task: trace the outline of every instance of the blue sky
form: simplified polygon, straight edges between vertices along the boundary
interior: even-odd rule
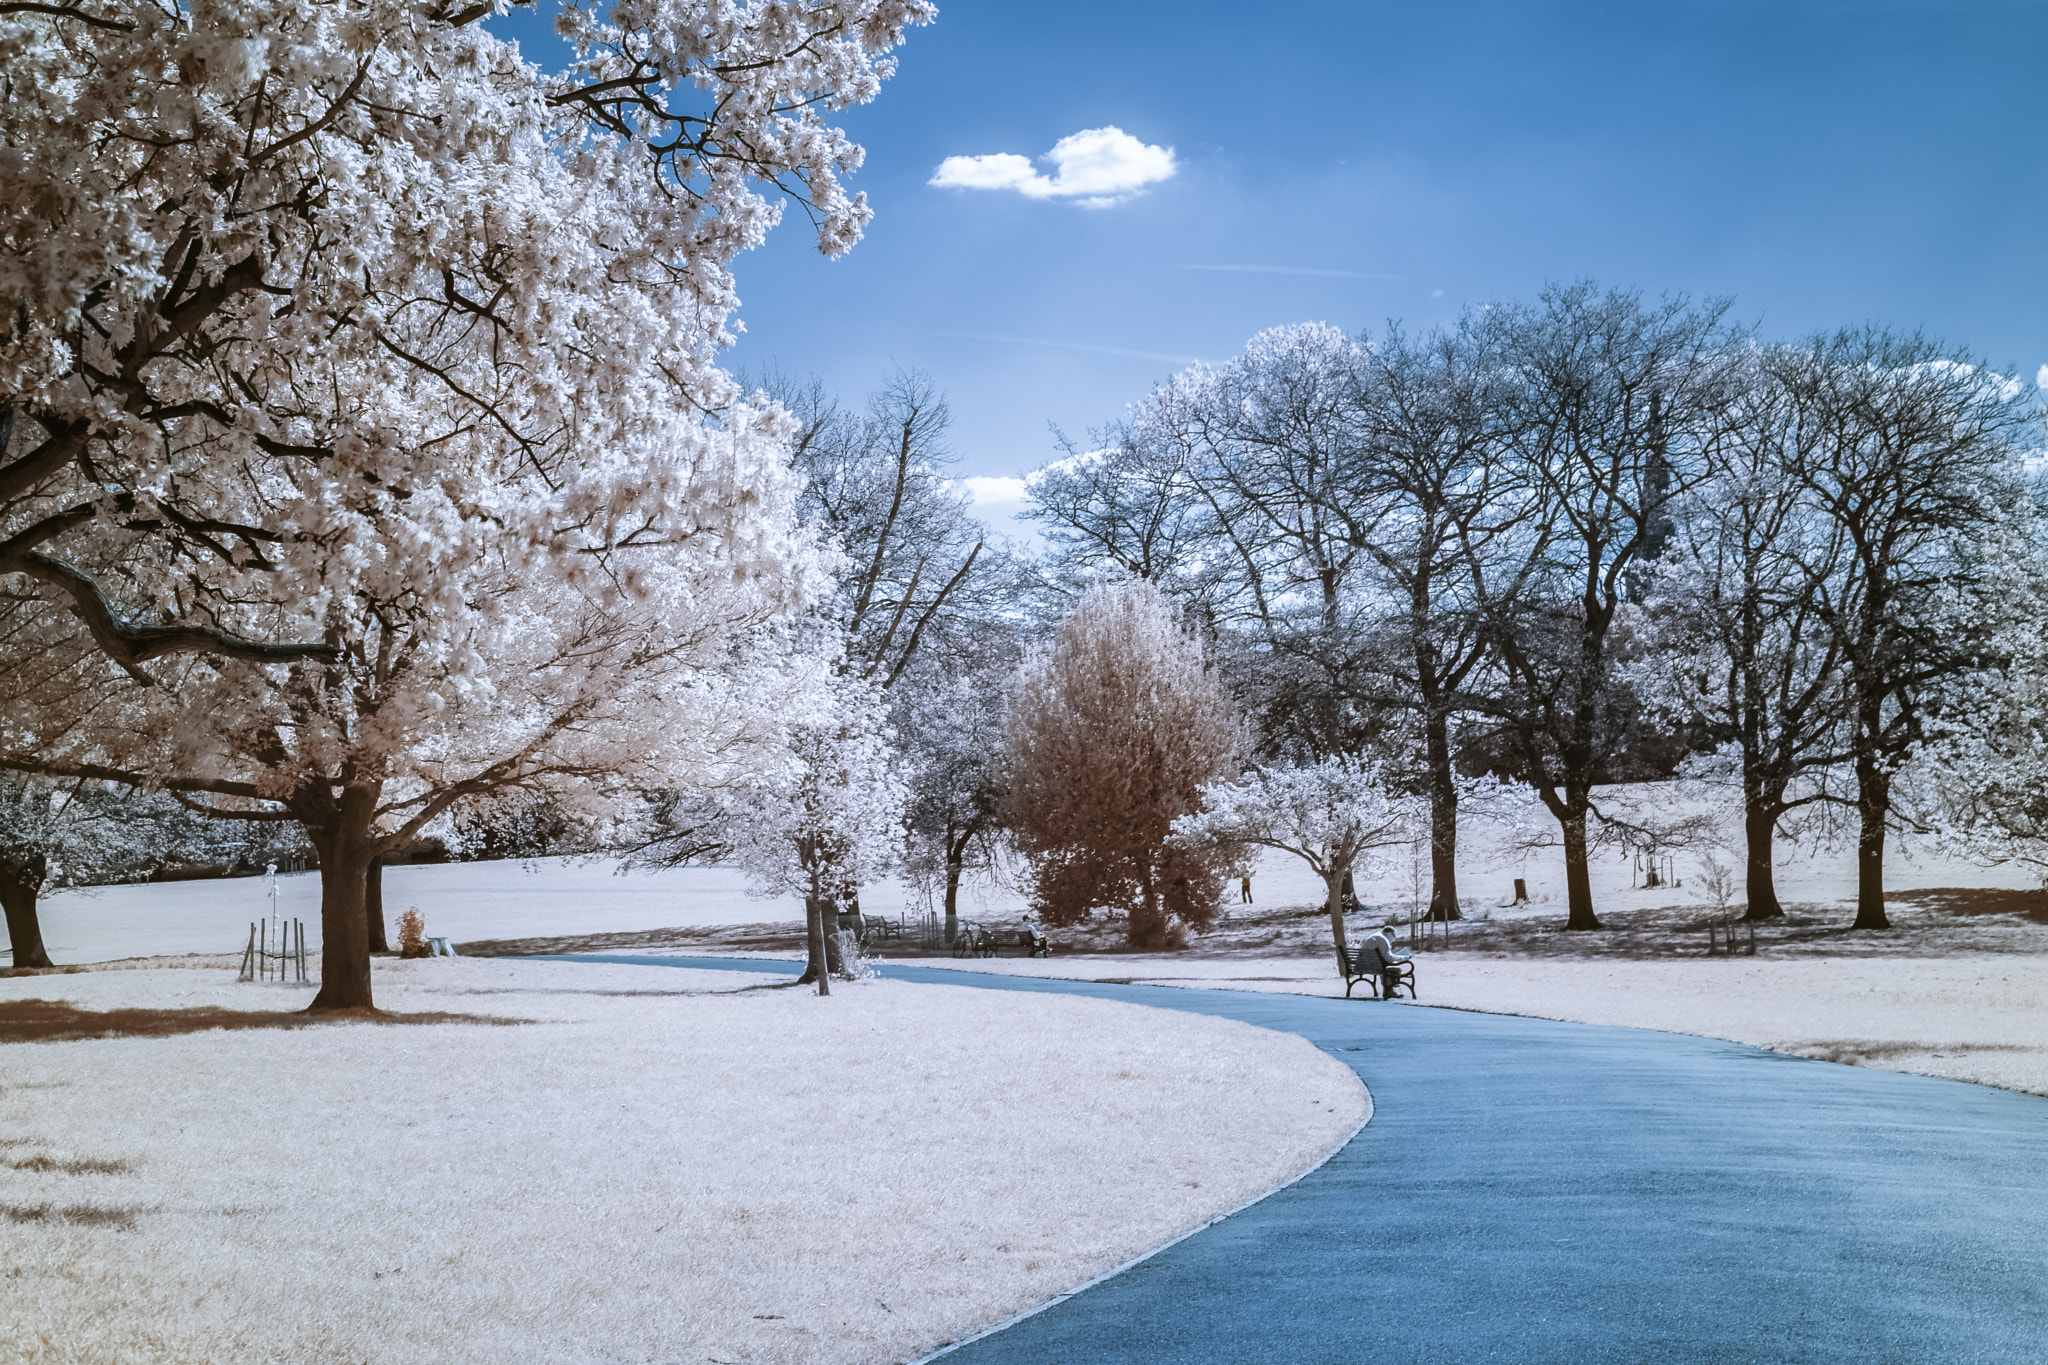
[[[843,118],[868,155],[856,181],[877,211],[864,243],[836,263],[817,256],[799,215],[737,267],[746,329],[732,363],[817,373],[851,398],[882,382],[894,364],[928,370],[950,397],[964,472],[1015,476],[1054,457],[1049,423],[1079,438],[1191,359],[1226,359],[1260,328],[1308,319],[1377,330],[1388,317],[1423,326],[1451,319],[1463,303],[1534,294],[1548,280],[1587,277],[1644,290],[1734,295],[1737,314],[1782,337],[1867,320],[1922,327],[2033,375],[2048,349],[2048,2],[1667,0],[1603,3],[1061,0],[943,0],[937,25],[913,32],[878,102]],[[1067,136],[1108,126],[1173,155],[1174,174],[1106,208],[1003,190],[929,185],[945,157],[1043,156]],[[539,37],[537,19],[516,13],[494,25],[509,36]]]

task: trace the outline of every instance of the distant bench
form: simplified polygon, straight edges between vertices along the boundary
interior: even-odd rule
[[[1334,947],[1340,973],[1346,986],[1346,998],[1352,998],[1352,989],[1360,982],[1368,983],[1372,992],[1371,998],[1380,998],[1381,974],[1377,969],[1360,972],[1355,959],[1340,947]],[[1407,986],[1411,1000],[1417,998],[1415,980],[1415,965],[1413,961],[1397,963],[1395,991],[1403,984]]]
[[[960,925],[953,944],[953,957],[996,957],[999,946],[1016,946],[1025,957],[1049,957],[1049,941],[1034,926],[1019,926],[1013,929],[995,929],[970,921]]]

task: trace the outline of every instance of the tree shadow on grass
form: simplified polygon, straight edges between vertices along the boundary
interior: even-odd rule
[[[0,1002],[0,1043],[60,1041],[116,1037],[161,1037],[215,1030],[294,1029],[336,1023],[364,1023],[393,1025],[459,1023],[501,1026],[531,1022],[521,1019],[443,1012],[398,1013],[355,1011],[313,1014],[297,1011],[242,1011],[210,1006],[179,1009],[121,1008],[103,1011],[80,1008],[63,1001],[30,999]]]

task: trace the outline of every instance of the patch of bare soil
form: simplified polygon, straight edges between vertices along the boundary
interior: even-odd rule
[[[644,951],[649,952],[797,952],[804,948],[804,936],[799,928],[785,924],[751,924],[747,925],[668,928],[642,931],[494,940],[473,940],[452,945],[459,955],[473,957],[546,955],[598,952]]]
[[[292,1029],[330,1023],[425,1024],[441,1023],[512,1024],[525,1021],[445,1012],[316,1014],[294,1011],[247,1011],[208,1007],[180,1009],[127,1008],[102,1011],[81,1008],[62,1001],[29,999],[0,1002],[0,1043],[63,1041],[113,1037],[158,1037],[217,1030]]]
[[[2036,1050],[2023,1044],[1965,1042],[1945,1044],[1937,1048],[1926,1043],[1853,1039],[1841,1040],[1824,1040],[1800,1044],[1790,1050],[1796,1055],[1849,1065],[1886,1067],[1888,1063],[1919,1056],[1943,1060],[1962,1060],[1977,1054],[1997,1053],[2026,1054]]]
[[[1887,902],[1916,904],[1956,916],[2017,915],[2037,924],[2048,925],[2048,889],[2031,889],[1963,888],[1945,887],[1892,893],[1886,895]]]

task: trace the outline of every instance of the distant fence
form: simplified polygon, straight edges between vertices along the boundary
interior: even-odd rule
[[[1408,945],[1411,951],[1423,951],[1449,949],[1452,921],[1447,917],[1425,915],[1408,921]]]
[[[309,983],[302,921],[265,920],[251,923],[249,937],[238,980],[248,982],[276,980],[280,982]]]
[[[1756,952],[1755,926],[1752,921],[1730,915],[1711,917],[1707,926],[1709,936],[1708,955],[1724,955],[1732,957],[1740,951],[1743,955],[1754,956]]]

